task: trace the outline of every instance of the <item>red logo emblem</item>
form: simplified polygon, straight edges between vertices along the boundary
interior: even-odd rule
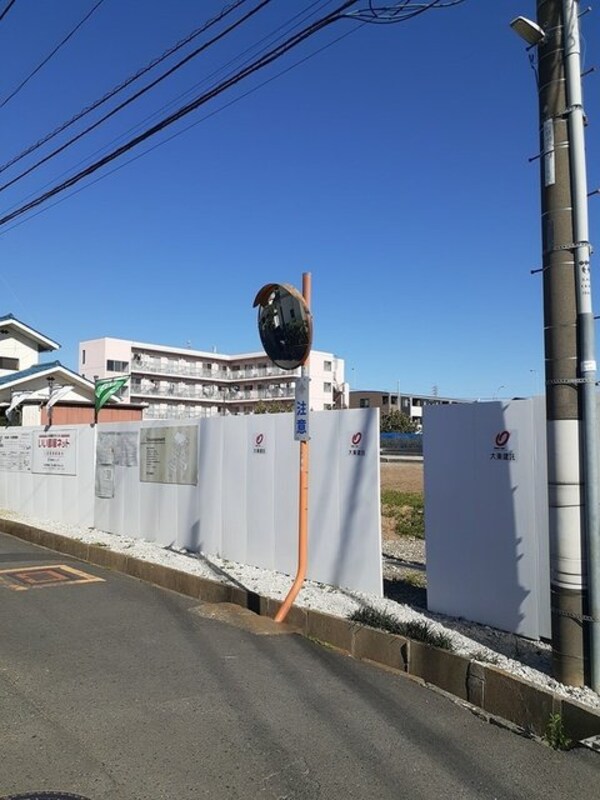
[[[352,436],[351,440],[353,445],[356,446],[361,442],[362,438],[362,434],[361,432],[357,432]]]
[[[256,446],[260,446],[263,442],[264,438],[264,435],[265,434],[261,433],[256,436],[255,441]]]
[[[495,438],[495,443],[497,447],[505,447],[509,440],[510,436],[510,432],[505,430],[497,434]]]

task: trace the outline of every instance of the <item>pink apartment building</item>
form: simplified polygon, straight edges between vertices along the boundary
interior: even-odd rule
[[[146,404],[145,419],[192,418],[224,414],[252,414],[258,407],[276,403],[287,404],[293,400],[295,379],[300,371],[285,371],[273,365],[264,353],[249,353],[232,355],[106,337],[81,342],[79,346],[79,374],[90,380],[129,373],[130,377],[120,396],[125,402]],[[344,378],[344,361],[330,353],[312,350],[310,360],[311,392],[311,408],[317,410],[348,407],[348,387]]]

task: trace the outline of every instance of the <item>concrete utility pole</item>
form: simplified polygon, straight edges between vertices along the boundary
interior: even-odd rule
[[[537,0],[537,21],[545,36],[539,44],[539,97],[544,316],[552,623],[553,673],[559,681],[573,685],[590,684],[588,632],[592,634],[591,683],[598,689],[600,660],[594,655],[600,643],[595,631],[597,580],[586,564],[597,572],[598,518],[598,464],[595,385],[596,375],[594,332],[589,273],[590,252],[587,224],[587,203],[579,52],[578,3],[574,0]]]

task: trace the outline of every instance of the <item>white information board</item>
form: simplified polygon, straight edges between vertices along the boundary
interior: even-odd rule
[[[194,426],[183,426],[172,425],[156,427],[145,427],[141,429],[140,440],[140,480],[144,482],[150,482],[180,484],[196,484],[198,479],[198,462],[197,458],[198,440],[198,428]]]
[[[0,471],[8,471],[31,472],[32,433],[30,429],[24,430],[17,428],[0,433]]]
[[[37,473],[48,474],[77,475],[77,440],[78,430],[73,429],[51,429],[47,431],[37,431],[33,433],[32,452],[32,472]]]

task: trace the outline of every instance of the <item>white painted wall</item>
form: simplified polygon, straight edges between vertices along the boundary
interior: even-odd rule
[[[39,354],[37,345],[32,345],[31,341],[22,336],[22,335],[11,327],[8,334],[0,334],[0,357],[17,358],[19,362],[18,371],[25,370],[39,363]],[[0,369],[0,377],[11,374],[17,370],[10,370]]]
[[[545,423],[545,411],[542,397],[525,400],[426,407],[424,431],[425,511],[427,554],[428,607],[431,611],[462,617],[536,639],[550,636],[550,610]],[[507,445],[499,447],[495,438],[506,430],[510,435]]]

